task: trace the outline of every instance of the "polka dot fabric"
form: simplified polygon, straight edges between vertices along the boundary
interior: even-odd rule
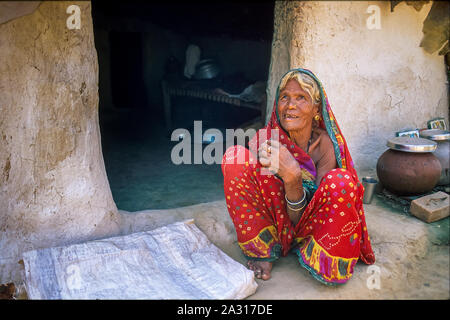
[[[314,278],[326,284],[339,284],[347,282],[353,274],[354,265],[360,259],[367,264],[373,264],[375,260],[368,234],[362,201],[364,190],[358,179],[348,148],[334,117],[322,86],[318,80],[309,70],[297,69],[310,75],[319,83],[322,99],[322,111],[323,119],[320,125],[326,129],[334,145],[339,168],[333,169],[324,176],[296,226],[290,221],[286,208],[283,181],[274,175],[264,174],[261,166],[255,157],[258,147],[263,141],[257,141],[261,131],[269,139],[271,130],[280,129],[279,142],[292,147],[288,149],[297,161],[303,173],[303,178],[311,182],[315,179],[316,172],[314,164],[308,154],[295,145],[279,124],[276,113],[276,103],[268,125],[264,128],[250,141],[248,150],[242,146],[232,146],[225,152],[222,163],[222,170],[224,178],[224,190],[228,211],[236,229],[239,246],[248,259],[273,261],[293,250],[298,254],[300,264],[309,271]]]

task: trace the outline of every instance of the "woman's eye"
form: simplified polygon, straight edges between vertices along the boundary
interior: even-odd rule
[[[297,100],[301,100],[304,99],[304,96],[299,96],[298,95]]]

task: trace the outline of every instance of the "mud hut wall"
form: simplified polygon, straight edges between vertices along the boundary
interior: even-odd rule
[[[113,200],[105,170],[101,147],[98,116],[98,66],[93,34],[90,1],[72,2],[50,1],[41,3],[33,13],[0,24],[0,126],[0,283],[20,278],[17,264],[23,252],[32,249],[66,244],[114,235],[120,231],[116,205]],[[80,9],[81,29],[67,29],[66,21],[70,15],[65,12],[69,6],[76,4]]]
[[[290,68],[303,67],[313,71],[322,82],[335,115],[347,141],[358,171],[374,172],[377,159],[386,149],[386,141],[395,135],[396,131],[409,128],[425,128],[427,120],[437,117],[444,117],[448,123],[448,109],[447,82],[443,55],[426,53],[419,45],[423,35],[422,30],[423,22],[431,7],[431,2],[423,7],[419,12],[404,3],[399,4],[392,13],[389,1],[276,1],[275,8],[274,35],[272,46],[270,74],[268,93],[267,116],[269,116],[279,79]],[[380,10],[380,29],[368,29],[367,20],[373,13],[366,13],[370,5],[376,5]]]

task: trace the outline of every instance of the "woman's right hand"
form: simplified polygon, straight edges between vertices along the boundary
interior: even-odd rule
[[[286,182],[292,182],[301,180],[301,170],[298,163],[292,155],[287,148],[278,141],[274,140],[268,140],[261,144],[258,150],[258,155],[259,161],[263,167],[268,168],[272,173],[276,174]]]

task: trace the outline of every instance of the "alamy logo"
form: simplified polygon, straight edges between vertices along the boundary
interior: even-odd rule
[[[194,127],[193,138],[187,129],[180,128],[173,131],[171,137],[171,141],[175,141],[180,142],[172,148],[171,155],[171,160],[175,165],[184,164],[221,164],[225,150],[233,146],[235,142],[239,145],[245,145],[245,142],[257,134],[259,142],[263,142],[267,140],[267,132],[263,130],[257,133],[255,129],[248,129],[244,131],[243,129],[226,129],[225,140],[222,131],[214,128],[207,129],[203,134],[202,127],[202,121],[194,121]],[[260,172],[263,174],[272,174],[278,172],[279,156],[278,152],[273,152],[270,157],[271,163],[270,170]],[[246,164],[246,162],[253,164],[257,163],[257,155],[246,160],[243,153],[233,158],[234,163],[239,164]],[[270,139],[278,141],[279,133],[279,129],[272,129],[270,133]],[[207,137],[214,137],[213,141],[203,148],[203,141],[208,140]]]
[[[80,29],[81,27],[81,11],[79,6],[75,5],[71,5],[67,7],[66,12],[68,14],[72,14],[67,18],[66,23],[67,28],[71,30],[76,29]]]
[[[380,267],[379,267],[375,265],[368,266],[367,273],[372,274],[367,278],[366,283],[367,288],[371,290],[375,289],[380,290],[381,288],[381,276],[380,278],[381,271]]]
[[[65,272],[67,276],[66,279],[66,284],[68,289],[71,290],[78,290],[82,288],[82,284],[81,273],[79,266],[77,265],[72,264],[72,265],[67,266]]]
[[[366,27],[370,30],[380,30],[381,28],[381,20],[380,7],[377,5],[371,5],[367,8],[366,12],[370,14],[372,14],[367,18],[366,23]]]

